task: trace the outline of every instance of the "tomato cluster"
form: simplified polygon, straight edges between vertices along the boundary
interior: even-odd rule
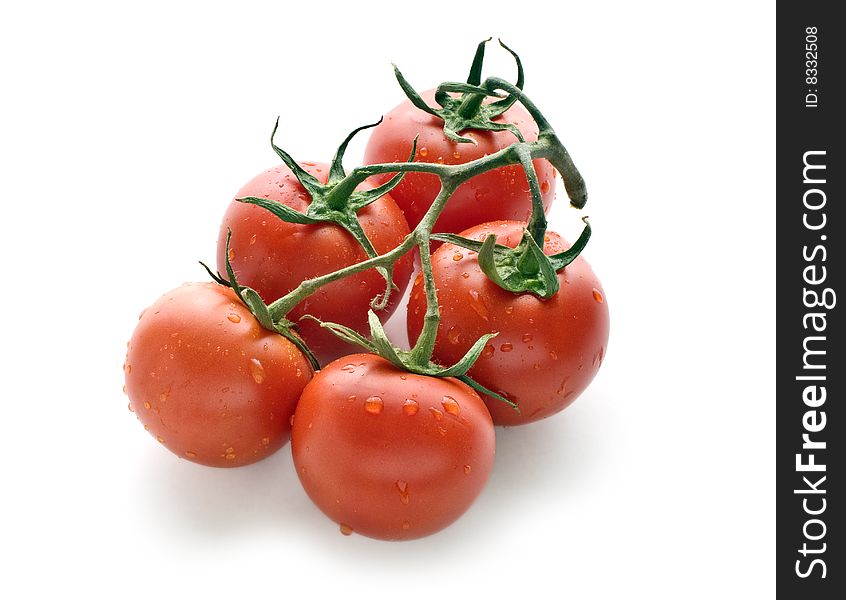
[[[263,459],[291,440],[294,463],[306,493],[342,530],[382,539],[411,539],[431,534],[450,524],[469,508],[485,485],[494,463],[496,425],[520,425],[553,415],[571,403],[595,377],[606,352],[609,327],[607,300],[601,284],[580,254],[591,229],[572,245],[547,229],[544,214],[554,199],[556,167],[575,207],[585,202],[580,178],[558,138],[522,90],[522,64],[516,87],[496,78],[479,81],[485,42],[479,45],[467,84],[446,84],[418,95],[396,71],[408,98],[371,131],[363,165],[347,174],[341,165],[348,136],[330,163],[297,162],[271,142],[283,163],[254,177],[237,192],[221,222],[214,282],[186,284],[165,294],[142,313],[128,346],[124,367],[129,406],[151,435],[177,456],[204,465],[233,468]],[[411,350],[395,348],[380,325],[394,312],[411,279],[413,248],[421,251],[421,270],[414,282],[406,312]],[[431,242],[443,242],[430,256]]]

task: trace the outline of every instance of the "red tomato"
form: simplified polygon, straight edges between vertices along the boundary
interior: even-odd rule
[[[484,403],[470,387],[456,379],[421,376],[402,371],[383,358],[368,353],[345,356],[322,369],[304,390],[294,418],[292,441],[294,463],[305,490],[318,507],[341,526],[342,533],[354,532],[380,539],[398,540],[422,537],[446,527],[466,511],[484,487],[494,462],[495,429]]]
[[[477,144],[451,142],[443,133],[443,121],[419,109],[407,99],[387,114],[382,123],[373,129],[365,151],[364,164],[407,162],[414,137],[419,135],[416,162],[462,164],[494,153],[516,142],[516,137],[508,131],[468,131],[461,134],[476,140]],[[449,200],[434,228],[435,232],[457,232],[483,222],[509,219],[526,221],[531,213],[531,196],[525,173],[520,165],[510,165],[474,177],[458,188]],[[410,226],[415,227],[434,200],[440,188],[440,180],[433,174],[409,173],[390,194],[404,212]],[[494,121],[511,123],[517,126],[527,141],[537,141],[538,127],[523,106],[516,104]],[[555,177],[552,165],[547,160],[535,160],[534,164],[541,188],[544,207],[548,210],[554,197]],[[431,106],[435,106],[433,89],[420,95]],[[390,175],[383,175],[379,181],[386,182]]]
[[[586,261],[580,256],[559,273],[560,291],[546,301],[529,293],[515,294],[501,288],[487,278],[478,265],[476,253],[450,244],[444,244],[433,255],[433,273],[438,290],[441,315],[434,359],[446,365],[455,363],[481,335],[499,331],[498,336],[490,341],[468,374],[480,384],[508,398],[520,407],[520,415],[502,401],[489,397],[484,398],[497,425],[518,425],[545,418],[564,409],[585,389],[597,373],[606,351],[609,331],[608,305],[601,284]],[[482,224],[463,232],[461,236],[482,241],[491,233],[496,234],[498,243],[514,248],[520,241],[525,223],[507,221]],[[408,307],[408,333],[411,340],[415,340],[421,332],[426,305],[421,276],[414,283]],[[564,251],[570,246],[556,233],[548,232],[543,251],[549,255]]]
[[[213,283],[188,283],[166,294],[143,312],[130,341],[124,368],[129,405],[143,425],[160,443],[179,456],[204,465],[223,467],[241,466],[263,459],[284,445],[290,437],[290,419],[302,390],[313,374],[310,364],[294,344],[280,335],[263,329],[230,288]]]
[[[220,273],[225,273],[225,254],[227,230],[232,230],[229,258],[239,284],[255,289],[267,303],[277,300],[307,279],[332,272],[366,259],[365,252],[350,234],[334,223],[307,225],[287,223],[262,208],[233,200],[224,216],[218,241],[217,265]],[[295,321],[305,314],[312,314],[322,320],[336,322],[368,335],[367,310],[372,299],[385,291],[385,281],[374,269],[324,286],[294,309],[288,317]],[[398,246],[409,231],[405,218],[391,197],[386,195],[358,212],[363,229],[378,253],[384,253]],[[279,165],[258,175],[239,190],[235,198],[253,196],[277,201],[304,213],[310,203],[310,197],[286,165]],[[299,321],[299,332],[322,365],[355,349],[313,321]],[[410,279],[413,263],[410,252],[397,262],[394,272],[394,281],[400,289],[394,291],[390,305],[378,314],[384,321],[393,313]],[[301,163],[303,168],[323,183],[327,180],[329,166],[322,163]],[[372,189],[366,181],[359,189]]]

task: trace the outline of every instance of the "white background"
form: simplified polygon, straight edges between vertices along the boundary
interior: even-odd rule
[[[3,92],[0,97],[3,266],[0,443],[2,462],[0,597],[244,598],[315,597],[318,592],[349,598],[515,597],[626,598],[764,598],[773,596],[774,578],[774,42],[774,8],[765,2],[711,2],[699,9],[681,2],[409,3],[395,1],[375,3],[155,3],[32,2],[0,13]],[[181,282],[206,278],[196,260],[213,261],[219,219],[236,189],[276,160],[266,141],[276,115],[282,116],[279,142],[299,159],[326,160],[349,129],[378,118],[402,99],[389,65],[395,61],[418,88],[464,78],[478,40],[499,35],[523,56],[527,91],[555,126],[588,182],[594,236],[585,254],[604,283],[613,319],[607,360],[591,388],[567,411],[538,425],[498,432],[495,473],[479,500],[461,520],[438,535],[405,544],[345,536],[308,501],[294,474],[288,446],[264,462],[234,471],[204,468],[175,458],[148,436],[126,407],[121,364],[138,311]],[[552,224],[567,233],[578,230],[578,215],[559,197]],[[490,45],[487,73],[515,77],[508,55]],[[361,142],[348,153],[350,167],[361,154]]]

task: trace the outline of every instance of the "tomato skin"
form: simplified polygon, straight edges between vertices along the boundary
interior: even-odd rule
[[[495,448],[494,426],[483,402],[470,387],[455,379],[427,377],[401,371],[383,358],[370,354],[355,354],[334,361],[318,373],[304,391],[295,414],[292,437],[292,451],[297,472],[308,495],[330,519],[365,536],[389,540],[412,539],[428,535],[446,527],[466,511],[484,487],[493,465]]]
[[[408,160],[414,138],[418,136],[418,148],[415,161],[432,163],[461,164],[492,154],[516,142],[516,137],[508,131],[468,131],[461,134],[476,140],[477,144],[451,142],[443,133],[443,123],[440,119],[422,111],[406,100],[385,115],[383,122],[372,130],[364,155],[364,164],[403,162]],[[478,175],[461,185],[451,197],[435,225],[434,232],[457,232],[486,221],[503,220],[527,220],[531,213],[531,197],[526,177],[521,165],[510,165]],[[390,194],[404,212],[410,226],[415,228],[435,198],[440,188],[440,182],[436,175],[420,173],[407,173],[402,181]],[[529,142],[537,140],[538,128],[527,111],[520,104],[516,104],[494,121],[514,123]],[[541,188],[545,212],[549,210],[555,194],[555,175],[552,165],[547,160],[535,160],[534,164]],[[433,90],[428,90],[420,95],[431,106],[435,106]],[[391,175],[382,175],[380,181],[386,181]]]
[[[153,437],[178,456],[207,466],[230,467],[246,465],[267,457],[284,445],[290,437],[290,420],[301,392],[313,375],[310,364],[294,344],[280,335],[263,329],[230,288],[213,283],[188,283],[165,294],[143,312],[129,343],[124,371],[130,408]]]
[[[558,274],[560,291],[546,301],[529,293],[513,294],[501,288],[487,278],[478,265],[476,253],[445,243],[433,255],[433,272],[438,290],[441,315],[434,359],[443,364],[454,364],[484,333],[499,332],[488,344],[468,374],[482,385],[507,397],[520,406],[520,415],[502,401],[486,396],[485,401],[496,425],[519,425],[539,420],[561,411],[580,395],[597,373],[605,354],[609,332],[608,306],[602,286],[587,262],[580,256]],[[460,233],[465,237],[482,241],[490,233],[496,233],[498,243],[513,247],[520,241],[525,223],[508,221],[483,224]],[[409,300],[407,325],[410,340],[416,340],[421,330],[426,306],[422,279],[417,277]],[[548,231],[544,247],[545,254],[554,254],[566,250],[569,246],[558,234]]]
[[[239,284],[255,289],[268,304],[295,288],[304,280],[335,271],[366,259],[366,254],[353,237],[337,225],[331,223],[308,225],[287,223],[260,207],[232,200],[222,221],[217,248],[217,268],[220,273],[226,273],[225,257],[227,231],[231,229],[230,260]],[[328,284],[295,307],[288,317],[295,322],[304,314],[311,314],[323,320],[341,323],[365,335],[369,333],[367,310],[372,299],[385,290],[384,280],[374,269]],[[364,230],[377,252],[384,253],[398,246],[410,230],[401,211],[388,195],[361,209],[358,214]],[[282,164],[258,175],[240,189],[235,198],[254,196],[277,201],[304,213],[310,203],[310,197],[287,166]],[[313,321],[299,321],[299,332],[322,365],[356,349]],[[400,289],[394,291],[389,306],[378,314],[385,321],[395,310],[411,276],[413,258],[410,252],[395,264],[394,281]],[[301,163],[304,169],[325,183],[330,166],[322,163]],[[366,182],[358,189],[369,189],[374,187]]]

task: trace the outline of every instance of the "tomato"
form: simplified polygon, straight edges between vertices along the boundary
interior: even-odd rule
[[[433,273],[438,290],[441,317],[434,356],[436,362],[449,365],[458,360],[481,335],[499,331],[498,336],[490,341],[468,374],[480,384],[508,398],[520,407],[520,415],[500,400],[484,397],[494,421],[497,425],[519,425],[544,418],[563,410],[587,387],[599,369],[606,352],[609,330],[608,306],[602,286],[586,261],[580,256],[558,273],[560,289],[553,297],[543,300],[529,293],[515,294],[504,290],[488,279],[479,266],[476,253],[450,244],[444,244],[433,255]],[[520,241],[525,223],[506,221],[481,224],[463,232],[461,236],[482,241],[491,233],[496,234],[498,243],[514,248]],[[421,330],[426,306],[422,280],[418,278],[414,284],[408,306],[408,330],[410,339],[415,341]],[[570,247],[557,233],[547,232],[544,251],[549,256],[563,251]]]
[[[313,374],[310,364],[294,344],[279,334],[263,329],[231,289],[214,283],[188,283],[164,295],[143,312],[130,341],[124,367],[129,406],[150,433],[164,446],[180,457],[208,466],[229,467],[245,465],[265,458],[285,444],[290,436],[290,419],[302,390]]]
[[[461,134],[476,140],[477,144],[452,142],[443,133],[443,121],[419,109],[407,99],[387,114],[381,124],[373,129],[365,151],[364,164],[407,162],[415,136],[419,136],[415,161],[450,164],[462,164],[494,153],[516,142],[516,137],[508,131],[468,131]],[[510,165],[478,175],[461,185],[451,197],[435,225],[434,232],[457,232],[483,222],[498,220],[527,220],[531,212],[531,196],[525,173],[520,165]],[[440,190],[440,180],[433,174],[408,173],[400,184],[391,191],[392,197],[404,212],[410,226],[416,226]],[[512,123],[521,131],[527,142],[537,140],[538,129],[528,112],[520,104],[515,104],[494,121]],[[552,165],[547,160],[535,160],[534,164],[541,187],[544,207],[548,210],[554,197],[555,177]],[[420,95],[431,106],[435,106],[433,89]],[[389,175],[381,175],[380,182],[385,182]]]
[[[443,529],[465,512],[483,489],[493,465],[495,448],[494,427],[487,409],[477,393],[457,379],[422,376],[400,370],[384,359],[373,354],[355,354],[338,359],[321,370],[304,390],[294,418],[292,444],[294,462],[303,487],[316,505],[348,534],[353,531],[374,538],[394,540],[418,538]]]
[[[350,234],[334,223],[302,225],[285,222],[262,208],[233,200],[223,218],[218,241],[217,263],[219,272],[224,274],[227,230],[232,229],[229,257],[239,284],[255,289],[267,303],[277,300],[307,279],[332,272],[366,259],[365,252]],[[372,299],[385,291],[385,281],[374,269],[324,286],[300,304],[290,313],[289,318],[295,321],[305,314],[311,314],[322,320],[340,323],[365,334],[369,333],[367,310]],[[402,212],[387,194],[359,211],[358,215],[364,231],[378,253],[384,253],[398,246],[410,230]],[[310,202],[310,197],[288,167],[280,165],[258,175],[239,190],[235,198],[253,196],[277,201],[304,213]],[[314,321],[299,321],[299,332],[321,364],[356,350]],[[394,269],[394,281],[400,289],[394,291],[391,302],[379,315],[384,321],[393,313],[410,279],[413,260],[409,254],[399,260]],[[323,183],[327,180],[329,166],[322,163],[301,163],[303,168]],[[373,187],[366,182],[359,189],[369,189]]]

